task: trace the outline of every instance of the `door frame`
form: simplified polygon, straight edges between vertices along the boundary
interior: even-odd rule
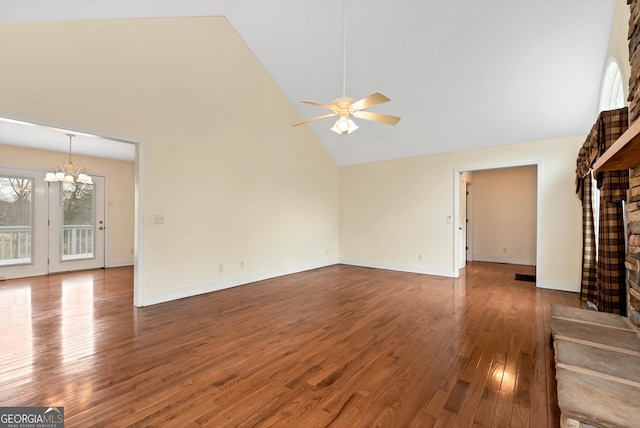
[[[536,166],[536,170],[537,174],[536,179],[536,272],[542,272],[542,256],[541,252],[542,246],[542,227],[541,222],[542,214],[541,210],[543,165],[541,161],[532,161],[528,162],[516,162],[501,164],[486,165],[467,168],[455,168],[454,173],[454,217],[455,221],[453,233],[454,252],[453,257],[454,277],[459,278],[461,273],[460,264],[460,216],[461,202],[460,204],[461,191],[462,173],[487,170],[528,166]],[[541,283],[540,275],[536,275],[536,287],[539,287]]]

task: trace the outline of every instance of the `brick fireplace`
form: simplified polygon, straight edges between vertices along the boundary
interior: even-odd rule
[[[627,224],[628,246],[625,265],[627,269],[629,296],[628,316],[633,320],[636,325],[640,327],[640,164],[630,169],[630,187],[627,199]],[[629,23],[629,56],[631,67],[631,73],[629,81],[629,121],[632,125],[640,116],[640,48],[640,0],[627,0],[631,11]]]

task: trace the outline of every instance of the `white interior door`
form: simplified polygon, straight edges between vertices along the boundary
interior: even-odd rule
[[[467,220],[466,225],[467,226],[466,231],[466,258],[467,262],[474,260],[474,254],[473,250],[474,244],[473,240],[474,232],[474,219],[473,215],[474,211],[473,202],[473,184],[468,182],[467,181],[466,188],[467,197],[466,200],[466,216]]]
[[[88,269],[104,268],[105,264],[104,258],[105,244],[105,177],[92,175],[93,185],[53,182],[49,184],[49,273]]]
[[[458,268],[461,269],[466,266],[466,213],[467,209],[466,204],[467,199],[466,195],[466,191],[467,183],[465,179],[461,177],[460,192],[460,213],[459,224],[459,264]]]

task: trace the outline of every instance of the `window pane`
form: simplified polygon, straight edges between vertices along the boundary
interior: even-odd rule
[[[93,186],[79,183],[73,184],[67,183],[63,183],[63,219],[62,260],[71,260],[87,258],[92,258],[94,255],[94,237],[93,233],[94,227],[94,207]]]
[[[32,179],[0,176],[0,265],[7,265],[28,263],[32,262]]]
[[[606,67],[601,88],[600,101],[600,111],[615,109],[624,107],[625,103],[624,94],[624,87],[620,70],[616,61],[612,59],[609,62]]]

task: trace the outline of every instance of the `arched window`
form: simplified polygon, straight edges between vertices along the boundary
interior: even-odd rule
[[[600,98],[600,111],[610,110],[625,107],[624,87],[619,66],[615,58],[611,58],[608,62],[603,77]],[[592,195],[593,219],[595,232],[596,250],[596,258],[598,257],[599,221],[600,192],[594,177],[592,177],[593,191]],[[627,224],[626,217],[623,223]],[[626,211],[623,211],[624,215],[626,216]]]
[[[606,110],[610,110],[624,107],[625,103],[624,88],[622,77],[617,61],[612,58],[609,61],[606,67],[602,83],[600,99],[600,111]]]

